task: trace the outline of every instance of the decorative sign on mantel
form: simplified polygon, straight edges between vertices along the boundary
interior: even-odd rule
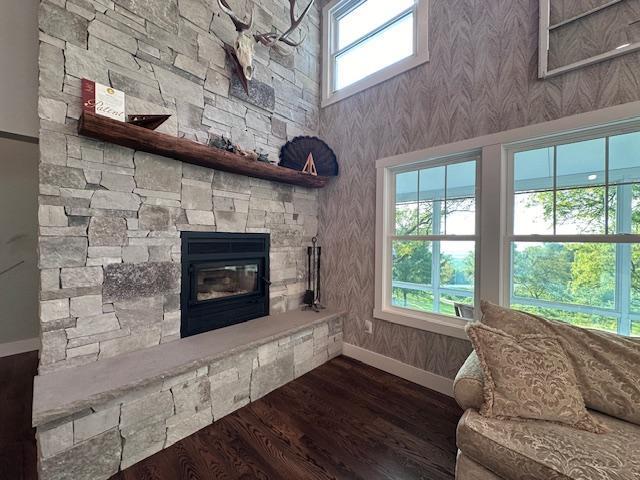
[[[81,87],[82,91],[83,110],[86,112],[107,117],[116,120],[124,122],[126,120],[125,111],[125,94],[108,86],[103,85],[87,79],[82,79]]]

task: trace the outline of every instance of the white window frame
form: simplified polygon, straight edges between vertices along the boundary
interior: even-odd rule
[[[548,60],[550,45],[550,32],[568,25],[573,24],[589,16],[597,13],[622,2],[624,0],[609,0],[605,3],[556,24],[551,24],[550,20],[551,0],[539,0],[539,79],[549,78],[563,74],[598,63],[640,50],[640,42],[628,43],[603,53],[552,69],[548,69]]]
[[[429,40],[428,23],[429,0],[415,0],[414,6],[390,20],[380,27],[375,29],[341,50],[337,51],[337,23],[340,18],[366,1],[367,0],[332,0],[323,9],[322,31],[323,35],[323,57],[322,94],[321,103],[322,107],[330,105],[392,78],[429,61],[428,38]],[[374,35],[406,15],[412,9],[414,14],[414,54],[374,73],[340,90],[334,91],[334,81],[335,59],[339,54]]]
[[[439,314],[413,311],[392,306],[390,301],[391,255],[389,239],[393,234],[393,217],[395,210],[395,172],[444,161],[456,157],[480,153],[477,172],[476,231],[476,289],[475,294],[476,318],[479,318],[479,298],[503,305],[508,305],[510,300],[510,247],[513,237],[510,233],[512,228],[511,202],[513,191],[510,169],[510,156],[516,149],[555,142],[569,142],[640,128],[640,101],[617,106],[445,145],[378,160],[376,164],[377,174],[376,198],[375,291],[373,316],[378,319],[422,330],[459,338],[467,338],[464,329],[466,320]],[[631,243],[640,241],[640,235],[625,235],[625,239]],[[554,241],[561,241],[558,236],[554,236]]]

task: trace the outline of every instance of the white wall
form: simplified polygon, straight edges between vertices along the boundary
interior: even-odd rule
[[[38,27],[37,22],[38,0],[0,0],[0,356],[16,352],[15,348],[6,346],[9,342],[21,351],[24,342],[18,341],[38,337],[39,328],[37,307],[38,303],[37,235],[38,146],[35,140],[38,136],[37,96],[38,82]],[[32,138],[22,138],[15,135]]]
[[[37,249],[37,205],[38,163],[39,153],[37,144],[0,137],[0,344],[37,337],[39,329],[37,306],[38,286]]]
[[[37,99],[38,79],[37,61],[38,57],[38,27],[37,20],[38,0],[0,0],[0,132],[9,132],[15,134],[33,137],[38,137]]]

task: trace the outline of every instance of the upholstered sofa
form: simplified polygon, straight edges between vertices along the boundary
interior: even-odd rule
[[[482,417],[478,412],[483,402],[483,372],[477,356],[473,351],[459,372],[454,383],[454,395],[460,406],[465,410],[457,429],[458,455],[456,469],[456,480],[550,480],[563,479],[596,480],[640,480],[640,425],[592,411],[593,415],[608,427],[609,433],[595,434],[548,422],[503,420]]]

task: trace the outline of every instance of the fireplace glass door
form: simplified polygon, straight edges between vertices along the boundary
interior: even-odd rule
[[[196,290],[195,295],[197,302],[201,302],[257,293],[259,290],[259,262],[250,262],[237,264],[212,264],[200,266],[197,269],[195,286]]]

